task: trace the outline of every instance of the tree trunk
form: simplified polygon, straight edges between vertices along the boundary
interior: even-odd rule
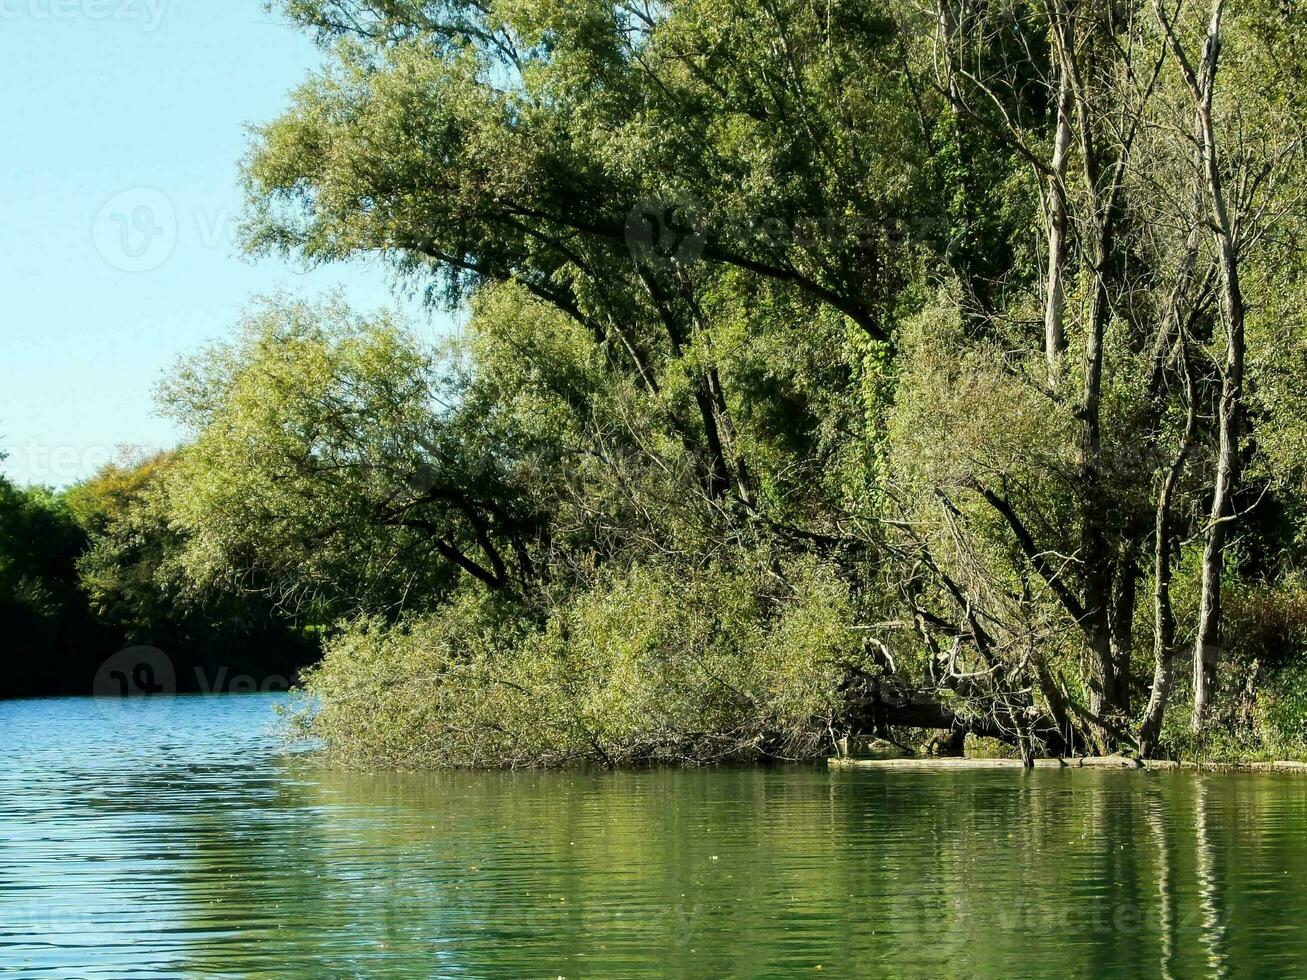
[[[1237,483],[1242,424],[1242,396],[1244,365],[1244,302],[1241,289],[1238,249],[1221,179],[1212,109],[1219,60],[1222,0],[1216,0],[1209,26],[1195,92],[1210,216],[1219,261],[1222,302],[1225,321],[1227,347],[1218,417],[1219,437],[1215,483],[1203,554],[1198,628],[1194,652],[1194,702],[1191,724],[1195,733],[1201,730],[1214,692],[1221,649],[1221,611],[1222,565]]]
[[[1108,275],[1113,233],[1113,217],[1105,213],[1099,220],[1092,264],[1094,286],[1086,332],[1084,359],[1084,388],[1079,411],[1081,426],[1080,462],[1081,556],[1083,562],[1085,624],[1093,667],[1090,691],[1091,714],[1104,719],[1120,713],[1121,705],[1115,701],[1118,686],[1112,652],[1111,617],[1113,570],[1108,538],[1108,496],[1102,485],[1101,391],[1104,345],[1110,309]],[[1087,179],[1096,186],[1099,167],[1093,163],[1086,163]],[[1093,152],[1088,135],[1084,137],[1087,153]]]
[[[1067,346],[1065,331],[1064,288],[1063,279],[1067,253],[1067,226],[1068,222],[1065,178],[1072,135],[1070,121],[1072,106],[1072,95],[1068,74],[1060,70],[1056,130],[1047,205],[1048,236],[1047,240],[1048,264],[1045,303],[1045,350],[1050,388],[1056,388],[1060,375],[1061,361]]]
[[[1020,747],[1027,753],[1037,744],[1044,755],[1061,757],[1075,754],[1085,748],[1074,732],[1063,731],[1055,719],[1041,713],[1024,720],[1020,732],[991,716],[962,717],[932,694],[901,685],[891,678],[872,678],[865,675],[856,679],[856,688],[860,693],[846,722],[855,730],[877,732],[891,726],[942,730],[991,738]]]
[[[1088,117],[1089,107],[1082,104],[1078,109],[1083,166],[1095,218],[1091,254],[1093,283],[1089,314],[1085,325],[1084,384],[1079,411],[1081,426],[1080,460],[1081,524],[1081,555],[1084,571],[1084,609],[1094,676],[1090,688],[1090,711],[1097,718],[1106,719],[1119,714],[1121,706],[1115,701],[1118,686],[1112,655],[1111,616],[1113,566],[1108,534],[1108,502],[1110,498],[1102,485],[1101,395],[1105,340],[1111,310],[1110,283],[1115,224],[1113,188],[1104,188],[1103,168]],[[1063,70],[1072,71],[1072,65],[1066,64]]]
[[[1192,728],[1196,733],[1201,730],[1216,684],[1222,643],[1221,618],[1222,566],[1229,522],[1232,518],[1232,498],[1237,479],[1237,460],[1239,441],[1239,422],[1240,382],[1232,380],[1232,375],[1241,370],[1241,353],[1233,358],[1227,358],[1220,408],[1220,437],[1213,500],[1203,554],[1198,628],[1194,654],[1194,698]]]
[[[1132,541],[1127,546],[1126,553],[1118,563],[1115,574],[1110,629],[1111,640],[1112,682],[1109,692],[1109,699],[1118,711],[1126,715],[1131,715],[1130,680],[1130,664],[1133,651],[1134,627],[1134,615],[1140,571],[1138,559],[1138,545]]]
[[[1151,693],[1139,730],[1139,755],[1148,758],[1155,752],[1174,675],[1173,667],[1176,625],[1170,594],[1173,571],[1171,558],[1173,533],[1171,512],[1175,490],[1181,478],[1196,437],[1198,409],[1196,387],[1188,363],[1187,347],[1182,356],[1188,402],[1185,428],[1180,445],[1168,468],[1157,496],[1154,544],[1154,666]],[[1183,335],[1179,343],[1187,344]]]

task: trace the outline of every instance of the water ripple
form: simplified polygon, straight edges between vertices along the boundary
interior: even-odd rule
[[[1307,781],[1288,776],[972,770],[958,773],[828,772],[820,768],[593,773],[343,774],[283,757],[272,726],[275,695],[121,702],[75,699],[0,703],[0,724],[9,750],[0,761],[0,971],[35,977],[278,976],[788,977],[803,972],[837,976],[1294,976],[1306,973]]]

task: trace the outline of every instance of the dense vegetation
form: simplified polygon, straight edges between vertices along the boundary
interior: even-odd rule
[[[230,589],[204,591],[192,587],[180,569],[182,541],[169,524],[162,480],[175,458],[168,454],[139,458],[128,455],[81,484],[58,493],[42,487],[19,488],[0,477],[0,628],[10,640],[0,652],[0,697],[61,694],[121,693],[97,669],[123,648],[153,647],[170,660],[172,671],[166,686],[186,693],[241,689],[237,679],[252,689],[267,683],[284,688],[314,653],[302,627],[275,613],[269,600],[261,594]]]
[[[408,286],[465,314],[459,337],[433,349],[390,318],[278,297],[254,306],[235,338],[179,365],[161,391],[161,405],[191,433],[140,517],[143,541],[169,540],[167,574],[202,594],[260,593],[299,622],[328,625],[325,657],[306,682],[318,709],[300,720],[345,760],[360,765],[510,765],[821,755],[845,734],[935,729],[998,738],[1024,752],[1302,753],[1307,747],[1307,541],[1303,207],[1302,13],[1278,3],[942,3],[683,0],[662,4],[542,0],[285,0],[285,12],[321,41],[327,64],[295,93],[286,115],[258,129],[246,166],[249,248],[327,262],[380,253]],[[86,560],[92,588],[122,588],[112,541]]]
[[[6,639],[0,658],[0,696],[31,693],[88,692],[97,659],[113,641],[96,624],[80,591],[75,566],[76,557],[88,546],[86,536],[61,497],[43,488],[19,489],[0,477],[0,627]]]

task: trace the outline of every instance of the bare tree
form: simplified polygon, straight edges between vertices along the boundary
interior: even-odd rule
[[[1197,65],[1188,55],[1162,0],[1153,0],[1156,16],[1193,100],[1209,223],[1218,257],[1226,347],[1218,414],[1218,447],[1210,516],[1205,530],[1201,577],[1201,595],[1193,665],[1194,700],[1191,726],[1196,733],[1201,729],[1216,681],[1221,645],[1221,611],[1222,565],[1237,485],[1242,429],[1245,346],[1245,308],[1240,277],[1240,251],[1238,237],[1223,183],[1213,106],[1219,62],[1224,0],[1215,0]]]

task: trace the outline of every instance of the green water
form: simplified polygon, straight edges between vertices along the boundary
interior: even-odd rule
[[[274,696],[226,697],[118,702],[73,699],[0,705],[0,971],[22,976],[596,977],[1303,976],[1307,971],[1307,781],[1296,776],[1072,771],[828,772],[822,768],[615,773],[370,775],[326,773],[281,755],[270,732]]]

